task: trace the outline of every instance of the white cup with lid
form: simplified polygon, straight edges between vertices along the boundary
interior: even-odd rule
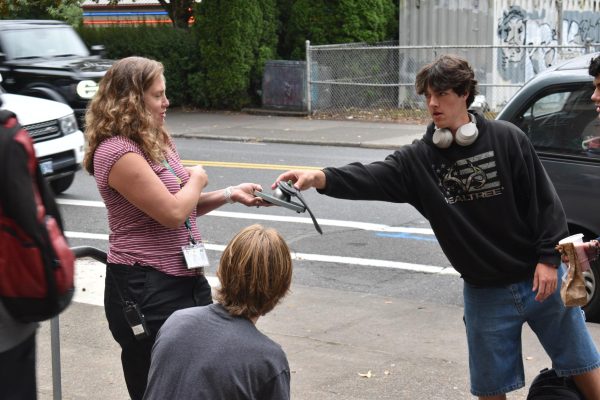
[[[585,236],[581,233],[578,233],[565,238],[564,238],[559,241],[559,244],[571,243],[575,244],[579,243],[583,243],[583,236]]]
[[[590,267],[589,261],[583,245],[583,233],[578,233],[573,235],[572,235],[563,239],[559,241],[559,244],[572,243],[577,254],[578,261],[582,271],[587,271]]]

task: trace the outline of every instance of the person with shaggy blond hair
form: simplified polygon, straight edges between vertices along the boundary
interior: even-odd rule
[[[292,265],[289,247],[277,231],[255,224],[240,231],[231,241],[223,252],[217,273],[222,285],[216,292],[217,303],[204,307],[196,307],[178,311],[171,315],[159,332],[152,353],[152,359],[145,400],[180,399],[229,399],[281,400],[290,398],[290,372],[286,355],[280,346],[256,329],[257,320],[272,310],[289,291],[292,275]]]

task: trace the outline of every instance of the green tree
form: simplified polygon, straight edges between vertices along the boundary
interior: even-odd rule
[[[279,22],[279,11],[275,0],[258,1],[262,12],[262,25],[260,28],[260,36],[257,48],[253,49],[255,61],[251,71],[250,94],[254,103],[260,102],[259,92],[262,88],[262,79],[265,65],[267,61],[276,58],[277,54]]]
[[[291,46],[289,42],[290,38],[287,32],[289,26],[289,22],[291,15],[292,6],[296,0],[277,0],[277,6],[279,15],[278,22],[277,30],[278,40],[277,52],[281,57],[285,59],[290,57],[291,52]]]
[[[363,42],[371,43],[389,39],[395,30],[394,26],[397,20],[395,0],[340,0],[336,1],[322,0],[296,0],[292,4],[289,14],[288,28],[287,33],[283,39],[289,56],[294,59],[303,59],[305,51],[305,40],[310,40],[312,45],[325,44]],[[280,0],[283,4],[286,0]]]
[[[57,19],[65,21],[77,27],[81,22],[83,13],[80,7],[82,0],[11,0],[9,1],[0,1],[0,19]]]
[[[199,62],[197,42],[191,30],[174,29],[170,26],[157,26],[141,25],[135,26],[83,27],[78,30],[82,38],[88,46],[101,43],[105,46],[107,58],[118,59],[134,55],[146,57],[162,62],[165,68],[165,76],[167,84],[167,96],[172,106],[190,105],[190,85],[188,80],[192,73],[196,73],[199,69]]]
[[[199,72],[190,77],[195,102],[201,105],[216,108],[224,108],[239,109],[257,100],[257,87],[261,79],[265,61],[275,57],[277,42],[277,13],[276,0],[203,0],[198,6],[195,28],[199,41],[199,52],[201,67]]]
[[[81,26],[83,21],[83,11],[80,4],[82,0],[75,0],[67,1],[63,0],[58,6],[52,6],[47,9],[50,18],[64,21],[75,27]]]

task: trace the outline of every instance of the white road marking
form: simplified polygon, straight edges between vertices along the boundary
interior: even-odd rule
[[[335,256],[316,254],[292,252],[292,259],[300,261],[312,261],[343,264],[369,266],[407,270],[426,273],[455,274],[459,274],[452,268],[448,268],[437,266],[407,263],[402,262],[374,259],[370,259],[351,257]],[[69,238],[103,240],[108,241],[108,234],[94,234],[83,232],[66,231],[65,235]],[[214,251],[221,252],[225,249],[225,245],[205,243],[205,249]]]
[[[378,224],[341,220],[323,219],[319,218],[318,221],[321,226],[347,227],[369,231],[405,233],[409,233],[427,235],[433,235],[433,231],[429,228],[405,227],[395,227],[382,224]],[[310,218],[283,216],[259,214],[255,213],[245,213],[221,211],[213,211],[205,215],[219,217],[234,218],[255,220],[272,221],[311,224],[314,224]],[[67,199],[57,199],[57,203],[64,205],[105,208],[104,203],[100,201],[77,200]]]
[[[454,269],[444,267],[383,260],[292,252],[293,260],[368,266],[405,270],[432,274],[459,275]],[[101,306],[103,305],[104,279],[106,275],[105,265],[90,258],[77,259],[76,280],[76,292],[73,301]],[[402,233],[426,235],[433,235],[432,229],[411,227],[395,227],[386,225],[343,220],[319,219],[319,225],[326,226],[344,227],[369,231],[392,233]],[[308,218],[219,211],[213,211],[206,215],[217,217],[312,224],[312,220]],[[97,240],[108,241],[109,235],[86,232],[65,231],[65,235],[69,238]],[[57,202],[63,205],[104,208],[104,202],[97,201],[65,199],[59,198]],[[207,250],[222,252],[226,245],[210,244],[205,244]],[[206,276],[212,288],[219,287],[219,282],[217,276]]]

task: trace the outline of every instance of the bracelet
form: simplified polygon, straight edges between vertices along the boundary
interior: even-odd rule
[[[225,188],[223,193],[226,203],[231,204],[235,203],[235,202],[231,197],[233,188],[230,186],[226,188]]]

